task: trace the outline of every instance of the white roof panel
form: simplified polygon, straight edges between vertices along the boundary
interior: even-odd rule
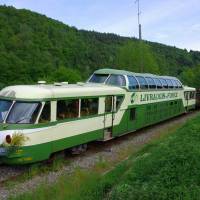
[[[115,94],[124,94],[125,90],[119,87],[103,85],[101,84],[81,84],[83,85],[76,84],[72,84],[66,85],[66,84],[61,86],[49,85],[27,85],[11,86],[7,87],[0,91],[0,97],[4,97],[18,99],[39,99],[60,98],[69,97],[94,96],[108,95]]]

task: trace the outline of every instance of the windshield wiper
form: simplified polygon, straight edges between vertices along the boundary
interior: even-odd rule
[[[30,121],[31,117],[24,117],[20,119],[15,122],[16,123],[18,123],[24,120],[29,119]]]

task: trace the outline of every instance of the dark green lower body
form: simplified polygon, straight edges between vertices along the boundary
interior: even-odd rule
[[[180,115],[186,111],[183,105],[182,100],[176,100],[172,101],[169,101],[136,106],[136,105],[131,106],[126,110],[122,119],[119,125],[112,127],[112,136],[115,137],[122,135],[126,133],[134,131],[139,129],[168,119]],[[7,164],[23,164],[32,163],[48,159],[52,153],[56,152],[82,144],[87,143],[91,141],[99,140],[103,139],[104,135],[104,129],[102,126],[102,129],[87,133],[86,133],[71,137],[37,145],[29,146],[25,147],[21,147],[17,149],[10,149],[7,154],[7,155],[0,157],[0,161]]]
[[[7,155],[5,156],[0,157],[0,161],[1,163],[12,164],[25,164],[37,162],[41,161],[46,160],[49,158],[52,153],[56,152],[73,147],[78,145],[87,143],[103,137],[103,130],[99,130],[95,131],[75,136],[46,143],[30,146],[19,147],[19,148],[8,149]]]

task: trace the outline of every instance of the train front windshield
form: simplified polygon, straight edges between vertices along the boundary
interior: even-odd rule
[[[0,100],[0,123],[7,122],[5,123],[14,124],[31,124],[35,123],[41,107],[41,103],[39,102],[28,102],[16,101],[16,102],[9,100]]]
[[[2,123],[5,119],[11,106],[13,102],[8,100],[0,100],[0,123]]]
[[[17,124],[30,124],[35,123],[37,117],[41,106],[41,103],[35,102],[15,102],[15,103],[12,108],[6,120],[6,123]]]
[[[106,74],[93,74],[89,81],[91,83],[104,83],[108,77],[110,75]]]

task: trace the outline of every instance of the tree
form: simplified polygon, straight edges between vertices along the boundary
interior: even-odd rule
[[[188,69],[181,73],[180,77],[184,84],[190,86],[197,88],[200,88],[200,83],[199,79],[200,75],[200,65],[198,66],[197,66],[193,68]]]
[[[79,71],[64,67],[65,66],[62,66],[58,68],[55,72],[53,78],[54,81],[58,82],[62,82],[77,83],[75,82],[80,81],[82,80]]]
[[[144,42],[139,42],[129,41],[119,49],[116,60],[118,68],[121,68],[136,72],[142,72],[140,71],[147,73],[159,73],[159,68],[154,55],[149,45]]]

